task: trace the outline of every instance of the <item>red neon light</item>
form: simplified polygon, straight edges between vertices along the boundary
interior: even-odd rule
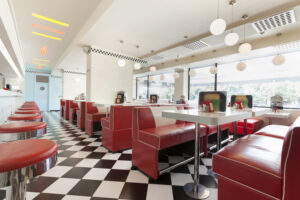
[[[54,32],[59,34],[63,34],[61,35],[66,34],[64,32],[54,29],[47,27],[41,26],[37,24],[32,24],[32,26],[37,28],[49,31]]]
[[[48,47],[44,46],[41,48],[41,55],[45,56],[44,55],[46,54],[47,48]]]

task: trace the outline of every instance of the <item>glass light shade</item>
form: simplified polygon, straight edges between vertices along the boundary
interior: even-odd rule
[[[189,75],[192,77],[196,76],[196,70],[192,69],[191,71],[190,69]]]
[[[216,19],[211,23],[210,28],[210,32],[214,35],[220,35],[225,31],[226,27],[226,21],[223,19],[219,18],[217,19]]]
[[[252,49],[252,47],[250,43],[244,43],[240,45],[239,48],[239,52],[242,54],[246,54],[250,53],[250,52]]]
[[[225,37],[224,41],[227,46],[233,46],[237,44],[239,40],[239,35],[237,33],[233,32],[229,33],[225,36]]]
[[[141,63],[135,63],[134,65],[134,69],[137,70],[141,69],[142,65],[141,67]]]
[[[173,77],[176,79],[180,77],[178,76],[180,76],[178,72],[174,72]]]
[[[118,59],[118,63],[119,67],[124,67],[126,65],[126,61],[124,59],[120,59],[119,61]]]
[[[285,60],[285,57],[281,55],[279,55],[275,56],[272,60],[272,63],[277,66],[284,64]]]
[[[153,67],[150,67],[150,72],[155,72],[156,71],[156,67],[155,66],[151,66]]]
[[[75,81],[78,82],[81,80],[78,76],[76,79],[75,77]]]
[[[210,66],[209,72],[212,74],[216,74],[218,70],[217,67],[213,66],[211,68]]]
[[[245,70],[247,66],[246,63],[242,62],[240,62],[238,63],[236,68],[238,69],[236,70],[243,71]]]
[[[144,81],[144,78],[140,78],[139,81],[141,83],[145,82]]]
[[[160,76],[160,80],[162,81],[166,78],[165,77],[162,73]]]
[[[153,77],[151,76],[149,76],[149,80],[148,78],[149,82],[151,82],[153,81]]]

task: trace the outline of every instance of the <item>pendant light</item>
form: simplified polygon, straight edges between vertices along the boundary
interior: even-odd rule
[[[214,35],[221,35],[226,29],[226,21],[224,19],[220,18],[219,19],[219,14],[220,0],[218,0],[217,11],[217,19],[214,20],[210,25],[210,32]]]
[[[246,63],[245,63],[241,61],[241,62],[238,63],[236,68],[237,68],[238,71],[244,71],[245,70],[247,66]]]
[[[149,76],[148,81],[151,82],[153,81],[153,77],[151,76]]]
[[[246,42],[246,27],[245,29],[246,24],[244,24],[244,41],[239,47],[239,52],[244,55],[250,53],[252,49],[252,45],[250,43]],[[244,18],[244,20],[248,18],[247,14],[246,16],[245,14],[242,18],[243,20]]]
[[[232,29],[231,32],[226,35],[224,41],[227,46],[233,46],[237,44],[239,40],[239,36],[235,31],[234,33]],[[232,7],[232,24],[233,22],[233,8],[236,2],[235,0],[231,0],[229,3]]]
[[[272,63],[276,66],[279,66],[285,63],[285,57],[282,55],[279,54],[277,55],[272,59]]]
[[[141,63],[137,62],[134,64],[134,69],[137,70],[141,69],[142,66]],[[137,50],[137,54],[138,53],[139,47],[139,45],[136,46]]]
[[[153,67],[150,67],[150,72],[155,72],[156,71],[156,67],[155,66],[151,66]]]
[[[180,77],[178,76],[180,76],[178,72],[174,72],[173,77],[176,79]]]
[[[216,66],[212,66],[211,68],[210,66],[209,72],[214,75],[215,74],[216,74],[218,70]]]
[[[196,75],[196,70],[194,69],[190,70],[189,73],[190,77],[195,77]]]
[[[144,83],[144,78],[140,78],[139,81],[140,83]]]
[[[161,81],[165,80],[165,78],[164,74],[162,74],[161,73],[160,78]]]
[[[118,63],[119,67],[125,67],[126,65],[126,61],[125,60],[121,58],[121,59],[118,60]],[[121,45],[124,43],[122,42],[124,41],[120,40]]]

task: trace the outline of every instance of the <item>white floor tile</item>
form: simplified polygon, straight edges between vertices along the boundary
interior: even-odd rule
[[[96,197],[114,198],[119,198],[119,197],[124,185],[124,182],[107,181],[103,181],[96,191],[95,192],[93,196]]]
[[[64,157],[57,157],[57,160],[56,165],[57,165],[68,158]]]
[[[145,175],[140,172],[141,171],[135,170],[131,170],[129,173],[128,177],[127,178],[126,182],[141,183],[147,183],[149,182],[149,178]]]
[[[110,153],[107,153],[106,155],[102,157],[102,159],[109,160],[118,160],[121,155],[120,153],[112,153],[114,154]]]
[[[33,192],[26,192],[26,200],[32,200],[41,193]]]
[[[127,161],[120,160],[116,161],[116,162],[112,168],[115,169],[117,169],[130,170],[132,166],[132,162],[131,161]]]
[[[86,146],[78,146],[74,145],[74,146],[69,147],[71,148],[65,149],[68,151],[79,151],[85,147]]]
[[[93,152],[101,152],[106,153],[109,151],[105,148],[103,147],[99,147]]]
[[[80,180],[80,179],[62,178],[60,178],[43,191],[43,193],[61,194],[67,194]]]
[[[180,186],[184,186],[187,183],[193,182],[192,176],[190,174],[182,173],[171,173],[171,181],[172,185]]]
[[[88,142],[95,142],[93,141],[97,140],[97,138],[87,138],[81,141]]]
[[[81,141],[69,141],[62,144],[63,145],[75,145]]]
[[[42,175],[42,176],[55,177],[61,177],[71,169],[74,167],[64,166],[56,166],[54,167]]]
[[[90,200],[90,197],[82,196],[69,195],[65,195],[67,196],[64,196],[62,200]]]
[[[102,142],[93,142],[88,145],[89,146],[100,147],[102,144]]]
[[[208,175],[207,170],[207,168],[205,166],[201,165],[199,165],[199,174],[202,175]],[[194,174],[194,165],[188,165],[189,170],[191,174]]]
[[[148,187],[147,195],[146,200],[173,200],[173,198],[172,187],[169,185],[150,184],[149,184]]]
[[[92,153],[90,152],[84,151],[81,151],[77,152],[72,155],[71,154],[71,158],[85,158],[90,154]]]
[[[212,166],[212,159],[204,158],[201,159],[206,166]]]
[[[95,166],[99,161],[98,159],[83,159],[83,160],[79,162],[76,166],[77,167],[86,167],[91,168]]]
[[[132,154],[132,149],[129,149],[125,151],[124,150],[123,154]]]
[[[104,180],[108,173],[109,173],[110,169],[98,168],[92,168],[83,178],[83,179],[94,180]]]

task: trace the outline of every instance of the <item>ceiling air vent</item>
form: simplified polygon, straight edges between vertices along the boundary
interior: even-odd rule
[[[257,33],[263,34],[265,31],[274,29],[278,27],[281,27],[286,25],[291,24],[296,22],[295,14],[294,10],[290,10],[264,19],[252,23],[253,28],[255,29]]]
[[[156,61],[161,60],[164,58],[158,55],[154,55],[152,56],[147,58],[147,60],[151,60]]]
[[[184,45],[183,46],[183,47],[193,50],[198,50],[209,46],[208,44],[200,40]]]

